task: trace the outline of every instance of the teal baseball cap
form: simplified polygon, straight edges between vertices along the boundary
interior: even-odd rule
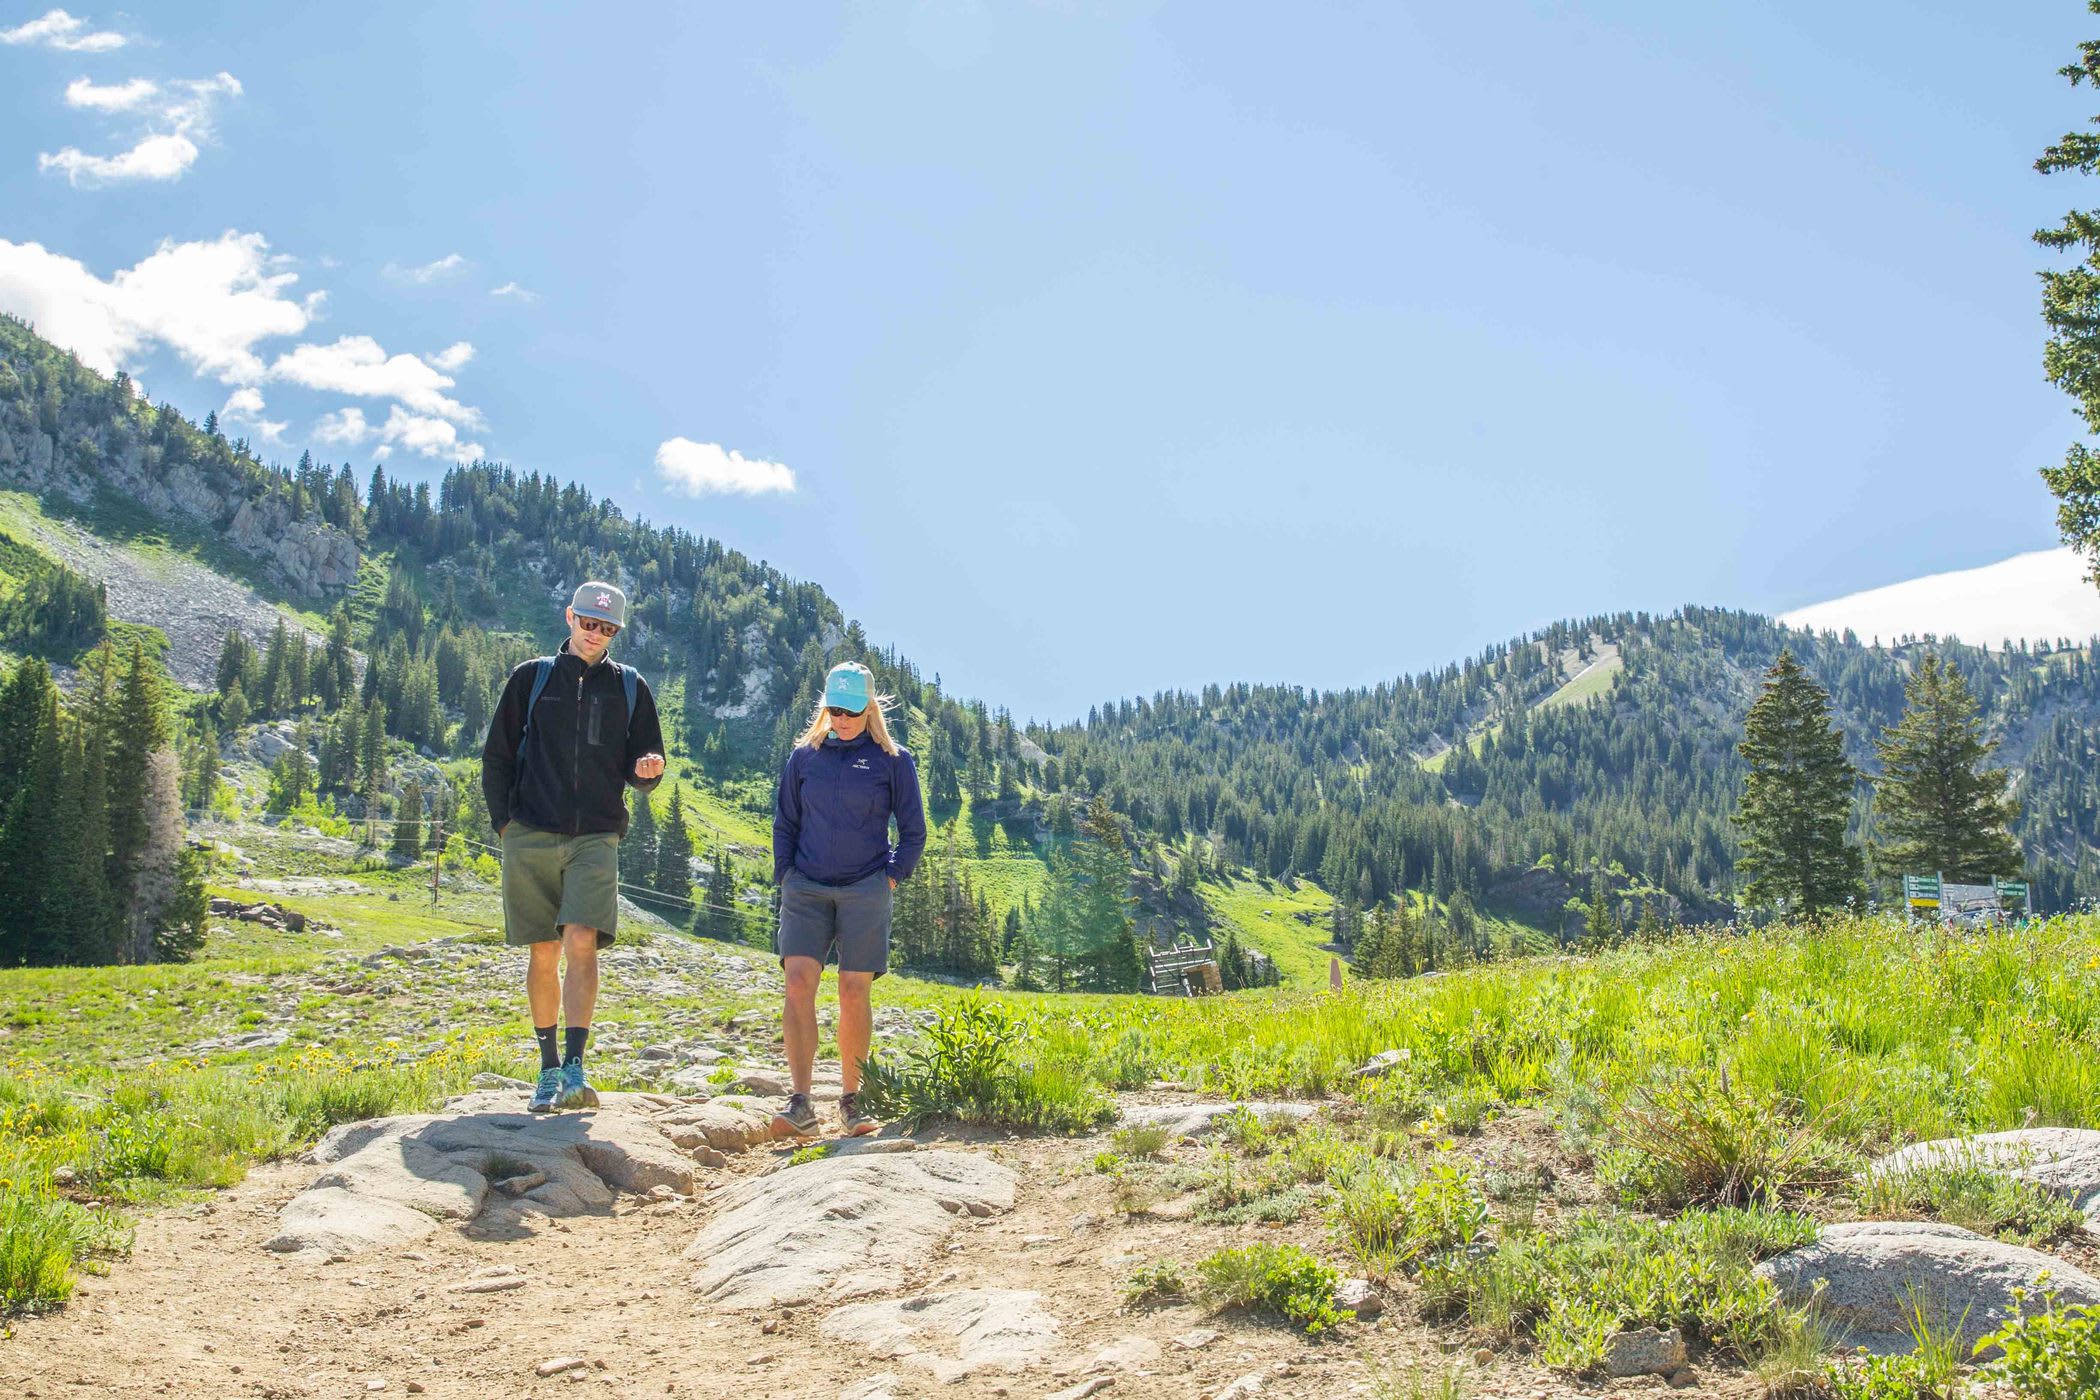
[[[865,666],[850,661],[832,667],[826,678],[823,703],[827,706],[857,713],[865,710],[870,702],[872,674]]]

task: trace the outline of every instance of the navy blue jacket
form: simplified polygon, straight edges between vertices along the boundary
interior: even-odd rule
[[[883,870],[900,883],[913,872],[926,841],[926,825],[915,766],[909,751],[902,748],[892,757],[865,732],[850,744],[828,734],[817,749],[798,744],[790,754],[777,787],[773,828],[774,878],[780,884],[791,867],[819,884],[844,886]],[[900,839],[893,850],[889,842],[889,823],[894,815]]]

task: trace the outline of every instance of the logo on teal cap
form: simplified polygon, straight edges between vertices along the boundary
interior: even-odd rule
[[[847,662],[833,667],[827,675],[823,703],[827,706],[855,712],[864,710],[869,702],[871,672],[857,663]]]

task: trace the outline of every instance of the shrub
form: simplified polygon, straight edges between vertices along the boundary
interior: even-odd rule
[[[2038,1246],[2081,1227],[2084,1216],[2071,1203],[2035,1185],[1976,1160],[1960,1160],[1872,1174],[1856,1189],[1860,1212],[1873,1219],[1911,1219],[1923,1216],[2023,1245]]]
[[[1713,1072],[1697,1068],[1661,1085],[1652,1085],[1620,1108],[1615,1149],[1600,1160],[1600,1174],[1612,1179],[1635,1203],[1664,1208],[1699,1203],[1734,1205],[1775,1201],[1792,1189],[1835,1186],[1845,1178],[1847,1164],[1839,1151],[1822,1138],[1819,1121],[1800,1122],[1794,1105],[1775,1094],[1761,1095],[1736,1088],[1725,1066]]]
[[[2059,1306],[2054,1291],[2043,1292],[2044,1309],[2031,1315],[2025,1313],[2025,1292],[2015,1289],[2015,1298],[2020,1310],[2004,1328],[1978,1341],[1977,1352],[2001,1347],[2005,1354],[1988,1368],[1993,1375],[2010,1383],[2019,1395],[2036,1400],[2087,1400],[2100,1393],[2100,1309],[2090,1305]]]
[[[1135,1159],[1156,1157],[1168,1144],[1171,1135],[1164,1126],[1156,1123],[1134,1123],[1118,1130],[1111,1136],[1117,1151],[1124,1156]]]
[[[1829,1393],[1826,1356],[1836,1339],[1834,1329],[1818,1305],[1819,1299],[1813,1299],[1806,1306],[1782,1309],[1776,1315],[1763,1343],[1752,1349],[1749,1359],[1767,1400],[1813,1400]]]
[[[1213,1308],[1236,1308],[1277,1315],[1312,1335],[1333,1329],[1344,1319],[1333,1304],[1337,1278],[1334,1270],[1295,1245],[1262,1244],[1220,1250],[1199,1263],[1200,1292]]]
[[[835,1143],[821,1142],[799,1148],[790,1154],[786,1166],[793,1167],[817,1162],[832,1156],[836,1149]]]
[[[1964,1392],[1959,1354],[1959,1323],[1952,1327],[1942,1326],[1937,1308],[1915,1289],[1906,1292],[1905,1323],[1914,1345],[1908,1354],[1832,1363],[1827,1373],[1831,1388],[1839,1400],[1954,1400]]]
[[[1409,1366],[1381,1372],[1373,1379],[1373,1400],[1465,1400],[1469,1392],[1463,1365],[1454,1364],[1434,1371],[1425,1366]]]
[[[1188,1283],[1179,1266],[1169,1261],[1158,1261],[1153,1263],[1139,1266],[1127,1279],[1124,1291],[1125,1305],[1130,1307],[1186,1301],[1189,1295]]]
[[[1111,1115],[1114,1107],[1099,1086],[1080,1071],[1043,1061],[1017,1062],[1015,1049],[1028,1039],[1029,1024],[998,1003],[972,996],[941,1012],[922,1043],[899,1059],[877,1056],[866,1063],[861,1097],[871,1112],[915,1128],[930,1117],[1031,1130],[1074,1131],[1095,1125]]]
[[[1579,1375],[1592,1371],[1603,1364],[1608,1338],[1619,1327],[1616,1318],[1600,1303],[1578,1297],[1563,1295],[1552,1300],[1537,1330],[1541,1362],[1548,1367]]]
[[[64,1301],[71,1293],[75,1266],[127,1252],[130,1243],[129,1228],[114,1214],[87,1210],[40,1190],[17,1190],[11,1183],[0,1183],[0,1316],[19,1311],[29,1311]]]
[[[1425,1261],[1445,1253],[1464,1250],[1485,1237],[1491,1212],[1463,1163],[1442,1155],[1425,1170],[1403,1163],[1372,1157],[1359,1158],[1341,1179],[1332,1211],[1333,1227],[1340,1241],[1370,1272],[1384,1277],[1402,1268],[1415,1273]]]

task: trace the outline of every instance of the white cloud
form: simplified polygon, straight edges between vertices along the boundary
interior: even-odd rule
[[[38,155],[39,171],[60,170],[75,187],[90,187],[101,184],[135,180],[176,180],[196,162],[200,149],[188,138],[178,133],[144,137],[132,148],[113,156],[95,156],[72,147]]]
[[[298,276],[282,269],[261,235],[227,232],[214,241],[164,242],[149,256],[105,281],[77,261],[33,244],[0,240],[0,308],[30,321],[44,337],[67,347],[92,368],[111,374],[148,348],[166,345],[195,370],[231,384],[260,380],[265,368],[254,348],[263,340],[304,332],[320,305],[321,292],[296,299],[289,293]]]
[[[117,85],[99,86],[82,77],[67,87],[66,98],[71,105],[107,111],[137,112],[145,118],[146,128],[130,148],[110,156],[94,155],[72,146],[38,156],[39,170],[62,172],[76,189],[136,180],[171,181],[183,175],[199,158],[198,141],[211,137],[213,110],[220,98],[239,96],[244,89],[237,79],[223,71],[208,79],[177,81],[163,87],[143,78]]]
[[[59,50],[77,52],[105,52],[122,47],[127,42],[124,35],[111,31],[90,31],[87,20],[71,15],[63,9],[52,9],[39,18],[0,32],[0,43],[12,45],[40,44]]]
[[[263,417],[265,402],[261,392],[251,385],[235,389],[219,410],[218,415],[222,424],[232,423],[245,425],[253,429],[256,437],[262,441],[272,443],[280,441],[289,424],[285,422],[268,420]]]
[[[1794,628],[1837,631],[1850,628],[1864,638],[1892,642],[1899,637],[1933,635],[1993,647],[2005,640],[2054,640],[2064,636],[2080,642],[2100,635],[2100,590],[2085,579],[2086,564],[2071,548],[2024,553],[1985,567],[1941,573],[1866,591],[1786,613],[1777,620]]]
[[[379,430],[383,441],[387,446],[397,445],[430,457],[447,458],[464,464],[486,455],[481,443],[462,441],[455,425],[441,418],[411,414],[395,404],[390,410],[387,421]]]
[[[142,106],[158,94],[159,86],[150,79],[136,78],[120,84],[98,85],[85,76],[73,80],[64,91],[67,105],[109,112],[131,111]]]
[[[328,345],[303,344],[278,357],[268,371],[269,377],[311,388],[371,398],[393,399],[418,413],[452,421],[470,427],[481,426],[481,414],[440,392],[455,386],[455,380],[417,356],[407,353],[390,355],[370,336],[345,336]]]
[[[368,439],[374,430],[365,418],[362,409],[355,406],[346,406],[332,413],[326,414],[315,424],[311,434],[315,441],[330,444],[355,445]]]
[[[389,262],[382,270],[383,275],[421,285],[428,285],[457,271],[465,265],[465,259],[459,253],[450,253],[429,263],[405,268]]]
[[[470,342],[461,341],[426,357],[429,363],[437,369],[448,373],[460,369],[470,362],[476,353],[475,348]]]
[[[510,281],[491,290],[491,296],[515,299],[528,304],[539,299],[538,294],[523,287],[515,281]]]
[[[695,497],[708,494],[735,494],[754,495],[772,492],[791,492],[796,488],[793,472],[783,464],[750,458],[712,443],[698,443],[683,437],[675,437],[660,444],[655,456],[658,475],[671,489]]]

